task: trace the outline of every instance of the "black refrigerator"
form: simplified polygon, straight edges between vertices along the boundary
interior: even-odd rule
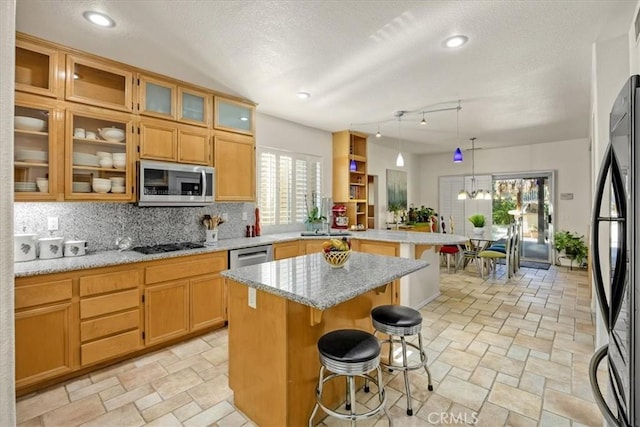
[[[608,337],[608,344],[595,351],[590,363],[590,380],[596,401],[606,421],[613,426],[640,426],[640,381],[638,369],[640,365],[640,315],[638,311],[640,300],[640,288],[638,255],[635,248],[640,246],[640,223],[635,225],[635,215],[640,197],[640,154],[637,137],[639,129],[639,92],[640,76],[635,75],[630,78],[617,96],[610,114],[609,134],[610,138],[597,180],[592,217],[591,255],[595,288]],[[605,357],[607,362],[608,379],[607,392],[603,393],[597,377],[598,366]]]

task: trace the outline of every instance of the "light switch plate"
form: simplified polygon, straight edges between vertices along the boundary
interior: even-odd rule
[[[248,303],[249,307],[256,309],[256,289],[254,288],[249,287],[248,290]]]
[[[242,220],[246,221],[248,218],[247,212],[242,212]]]
[[[223,221],[227,222],[228,220],[228,213],[224,212],[226,213],[222,213],[222,217],[221,215]]]

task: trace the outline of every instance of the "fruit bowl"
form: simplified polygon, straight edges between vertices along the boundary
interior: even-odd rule
[[[325,260],[329,265],[330,267],[335,268],[341,268],[346,263],[350,256],[352,251],[348,250],[349,251],[322,251]]]

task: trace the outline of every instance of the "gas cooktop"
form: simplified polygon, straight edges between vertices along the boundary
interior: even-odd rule
[[[205,246],[203,244],[191,242],[182,242],[178,243],[174,243],[164,244],[145,246],[138,246],[131,249],[143,254],[155,254],[175,251],[193,249],[199,248],[203,248]]]

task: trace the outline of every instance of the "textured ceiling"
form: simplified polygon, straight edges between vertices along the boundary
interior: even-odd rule
[[[476,147],[508,146],[583,138],[588,135],[590,110],[591,43],[628,33],[637,1],[594,0],[464,1],[318,1],[104,0],[17,0],[16,30],[156,72],[256,101],[260,112],[319,129],[334,131],[350,128],[374,134],[379,126],[385,137],[375,142],[396,147],[400,131],[403,150],[419,153],[448,152],[456,147],[456,111],[426,113],[427,126],[418,126],[422,113],[405,113],[400,125],[393,115],[398,110],[416,111],[454,107],[461,100],[459,141],[464,148],[470,145],[468,138],[477,137]],[[117,22],[115,29],[96,28],[82,18],[85,9],[105,12]],[[443,40],[456,33],[468,36],[470,42],[458,49],[443,49]],[[312,93],[311,99],[302,102],[295,95],[299,90]]]

